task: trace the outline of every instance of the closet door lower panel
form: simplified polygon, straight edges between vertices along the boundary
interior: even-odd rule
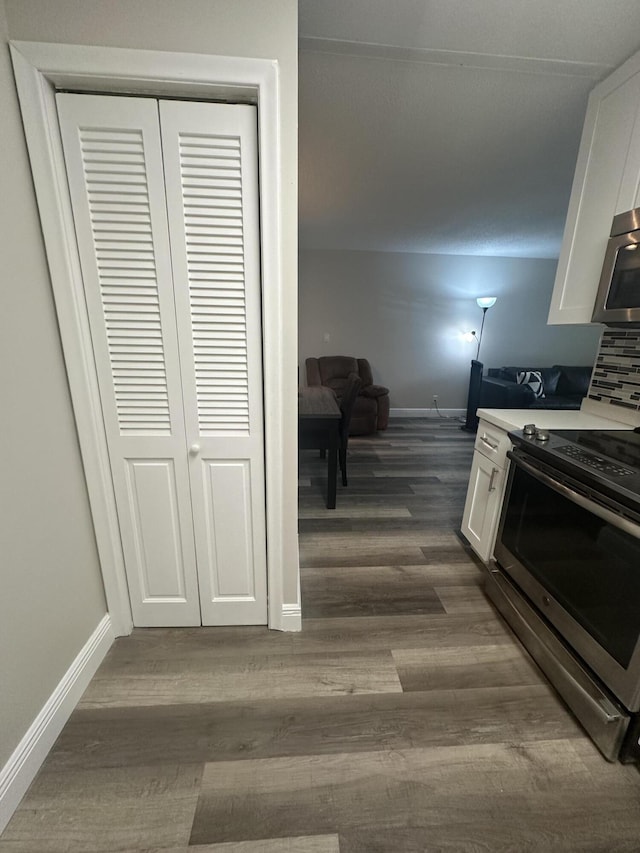
[[[186,455],[181,441],[177,452],[169,445],[164,447],[165,454],[150,455],[142,447],[137,454],[134,447],[124,448],[120,462],[122,471],[112,471],[118,497],[118,509],[123,547],[126,557],[131,601],[135,606],[134,624],[139,627],[164,627],[197,626],[201,623],[193,541],[188,474],[182,461]]]
[[[160,101],[160,114],[186,430],[190,453],[191,493],[203,624],[267,624],[267,612],[261,304],[257,154],[257,112],[252,106]]]
[[[201,624],[181,386],[170,261],[157,102],[147,99],[60,94],[57,101],[89,318],[134,622],[136,626],[177,626]]]

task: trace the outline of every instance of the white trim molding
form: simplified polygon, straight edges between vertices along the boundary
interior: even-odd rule
[[[390,408],[390,417],[405,418],[423,418],[446,419],[459,418],[465,416],[466,410],[453,408],[447,409],[440,408],[439,411],[434,407],[431,408]]]
[[[279,629],[283,631],[296,632],[301,631],[301,619],[302,621],[301,605],[296,603],[297,604],[283,604]]]
[[[283,614],[284,529],[283,484],[285,476],[283,430],[288,403],[284,396],[286,359],[282,349],[284,297],[282,273],[281,190],[281,153],[279,133],[279,86],[277,61],[273,60],[32,42],[11,42],[11,52],[44,237],[103,576],[108,606],[116,636],[130,633],[133,625],[96,375],[56,111],[55,92],[58,87],[79,91],[143,93],[147,95],[231,99],[258,104],[265,428],[267,564],[270,628],[282,629],[293,620]]]
[[[0,833],[3,831],[89,683],[112,644],[115,637],[110,617],[107,613],[102,619],[52,693],[5,765],[0,771]]]

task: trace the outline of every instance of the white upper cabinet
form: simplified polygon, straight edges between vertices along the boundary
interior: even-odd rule
[[[591,91],[588,104],[548,320],[550,324],[590,323],[607,241],[614,215],[640,205],[640,53],[637,53]]]

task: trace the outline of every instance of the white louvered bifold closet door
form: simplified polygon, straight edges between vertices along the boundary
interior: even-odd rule
[[[253,404],[246,345],[231,353],[228,334],[232,325],[235,341],[244,321],[245,338],[255,335],[260,353],[259,278],[257,288],[258,326],[252,325],[250,301],[234,275],[228,281],[245,316],[230,321],[223,297],[224,279],[211,290],[196,284],[192,274],[194,247],[178,242],[177,261],[172,265],[167,209],[174,220],[181,199],[166,200],[165,171],[182,170],[179,151],[168,168],[163,161],[158,102],[152,99],[60,94],[57,98],[66,163],[133,614],[135,626],[266,623],[266,580],[264,528],[264,480],[262,445],[257,464],[246,456],[246,435],[252,433],[252,417],[261,419],[256,431],[262,439],[262,408]],[[245,251],[249,235],[258,245],[257,218],[246,227],[242,211],[229,252]],[[198,239],[216,243],[224,255],[224,228],[205,215]],[[240,197],[257,198],[257,182],[248,191],[240,170]],[[221,458],[214,456],[220,443],[208,444],[209,433],[228,440]],[[247,269],[255,270],[252,251],[246,264],[241,257],[236,266],[247,282]],[[245,168],[255,178],[255,126],[254,141],[247,144],[254,164]],[[208,354],[219,354],[214,372],[202,363],[210,361]],[[227,445],[236,437],[242,441],[235,451]],[[233,356],[245,352],[244,366]],[[237,377],[237,386],[223,380]]]
[[[166,187],[187,434],[189,446],[193,514],[203,621],[208,624],[258,624],[267,622],[261,320],[256,108],[246,105],[228,105],[161,100],[160,111]]]

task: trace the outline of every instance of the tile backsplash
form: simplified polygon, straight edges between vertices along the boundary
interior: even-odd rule
[[[608,328],[604,330],[592,377],[588,395],[589,399],[640,413],[640,329],[628,329]]]

